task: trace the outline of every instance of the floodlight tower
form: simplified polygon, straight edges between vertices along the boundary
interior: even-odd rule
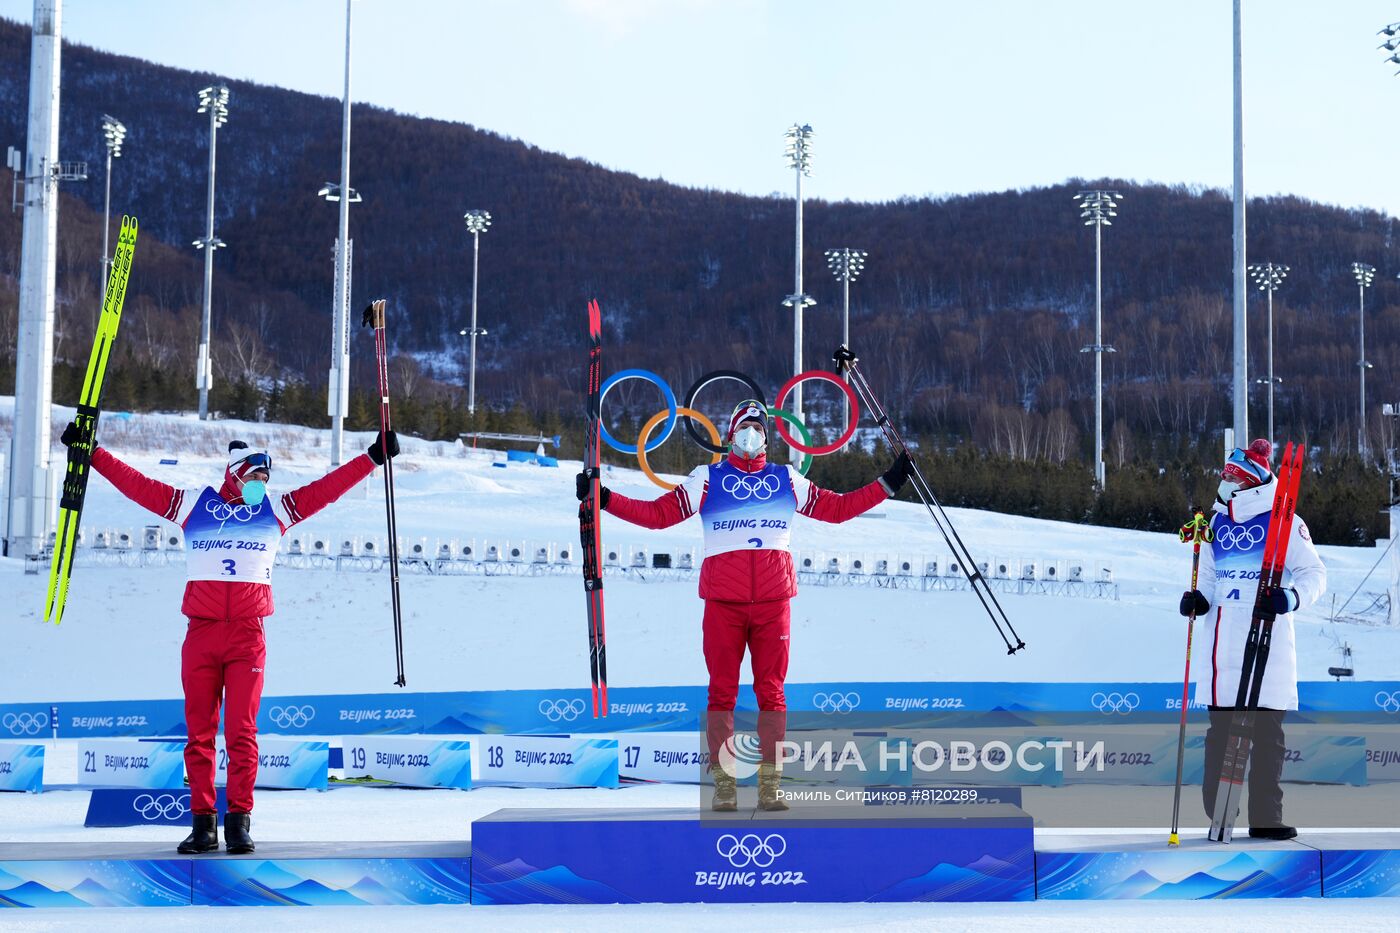
[[[1366,370],[1372,366],[1365,358],[1365,329],[1364,325],[1365,291],[1372,283],[1376,270],[1374,266],[1360,262],[1353,262],[1352,271],[1358,285],[1359,307],[1358,330],[1359,359],[1357,364],[1359,371],[1359,413],[1358,436],[1358,454],[1364,458],[1367,454],[1366,423]]]
[[[113,159],[121,157],[121,150],[127,130],[123,124],[115,118],[105,114],[101,118],[107,152],[106,163],[106,186],[104,208],[103,241],[101,278],[99,284],[99,295],[104,292],[111,262],[109,250],[111,186],[111,179]]]
[[[1262,383],[1267,385],[1267,437],[1272,444],[1275,437],[1274,404],[1275,386],[1283,380],[1274,376],[1273,325],[1273,295],[1290,270],[1289,266],[1270,262],[1249,264],[1248,270],[1259,289],[1265,292],[1267,297],[1267,379],[1255,379],[1256,384]]]
[[[330,461],[333,467],[342,464],[344,419],[348,416],[349,390],[349,342],[352,254],[353,244],[349,237],[349,204],[358,199],[350,185],[352,0],[346,0],[344,87],[342,106],[342,131],[340,180],[334,191],[346,195],[339,198],[338,231],[335,255],[335,275],[331,363],[329,371],[328,414],[331,419]]]
[[[1095,450],[1094,465],[1096,482],[1100,491],[1105,488],[1106,474],[1103,456],[1103,399],[1102,354],[1106,352],[1116,352],[1116,348],[1103,344],[1102,326],[1102,227],[1112,225],[1110,218],[1116,217],[1117,201],[1123,197],[1115,191],[1096,189],[1079,192],[1075,197],[1085,225],[1095,227],[1095,343],[1082,348],[1081,352],[1095,353]]]
[[[783,304],[794,309],[794,376],[802,372],[803,313],[805,308],[814,305],[815,301],[803,291],[803,211],[802,178],[811,176],[811,142],[813,135],[812,126],[805,124],[792,124],[785,133],[787,165],[795,171],[796,188],[795,203],[795,285],[793,293],[785,298]],[[792,388],[790,410],[799,420],[803,420],[802,389],[800,384]],[[792,453],[795,462],[801,456],[795,449]]]
[[[207,190],[206,231],[204,236],[193,241],[195,248],[205,250],[205,263],[200,337],[197,358],[196,386],[199,392],[199,419],[208,420],[208,397],[212,382],[212,366],[210,350],[213,260],[215,250],[227,245],[214,235],[215,179],[217,136],[218,129],[227,122],[229,91],[225,85],[205,87],[198,94],[200,104],[196,112],[209,114],[209,164]]]
[[[868,252],[844,247],[839,249],[829,249],[825,253],[830,271],[843,286],[843,313],[842,346],[850,346],[849,318],[850,314],[850,284],[863,270]],[[849,426],[849,406],[843,406],[843,434]],[[843,373],[843,379],[849,379],[848,374]]]
[[[475,406],[476,347],[478,336],[487,333],[477,326],[479,253],[479,237],[491,225],[491,215],[487,210],[473,209],[466,212],[464,219],[468,231],[473,236],[473,268],[471,314],[471,323],[468,333],[470,337],[469,387],[468,407],[470,415],[474,415]]]

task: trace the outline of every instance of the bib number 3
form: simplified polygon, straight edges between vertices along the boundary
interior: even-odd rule
[[[223,575],[234,576],[236,575],[236,564],[235,560],[229,559],[223,559],[222,563],[225,569]]]

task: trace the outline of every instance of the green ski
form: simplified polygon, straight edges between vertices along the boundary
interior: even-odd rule
[[[53,552],[44,618],[59,625],[63,615],[72,568],[74,553],[100,410],[101,392],[107,364],[120,322],[138,230],[136,217],[123,216],[95,337],[75,418],[81,438],[68,448],[66,473],[60,503],[58,525]]]

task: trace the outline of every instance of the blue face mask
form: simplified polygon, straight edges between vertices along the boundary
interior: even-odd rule
[[[244,503],[250,506],[255,506],[260,505],[266,496],[266,487],[264,482],[260,480],[252,480],[245,483],[242,488],[242,496]]]

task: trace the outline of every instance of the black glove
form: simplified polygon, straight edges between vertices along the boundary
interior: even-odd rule
[[[882,484],[891,496],[896,496],[907,482],[912,471],[913,463],[907,451],[902,451],[891,466],[879,479]]]
[[[591,493],[591,481],[587,471],[580,471],[576,476],[576,497],[581,503]],[[598,504],[600,509],[606,509],[610,499],[611,493],[608,488],[599,484],[599,499]]]
[[[367,453],[376,465],[382,466],[386,460],[386,450],[388,459],[400,454],[400,448],[396,433],[391,430],[387,432],[381,431],[375,442],[369,447]]]
[[[1204,615],[1210,609],[1210,604],[1199,590],[1190,590],[1183,593],[1180,601],[1179,612],[1183,617],[1198,616]]]
[[[82,439],[82,434],[75,422],[70,421],[64,429],[60,437],[61,443],[66,447],[70,447]]]
[[[1262,621],[1274,622],[1278,614],[1284,614],[1294,611],[1301,603],[1295,588],[1267,588],[1256,610],[1258,616]]]

